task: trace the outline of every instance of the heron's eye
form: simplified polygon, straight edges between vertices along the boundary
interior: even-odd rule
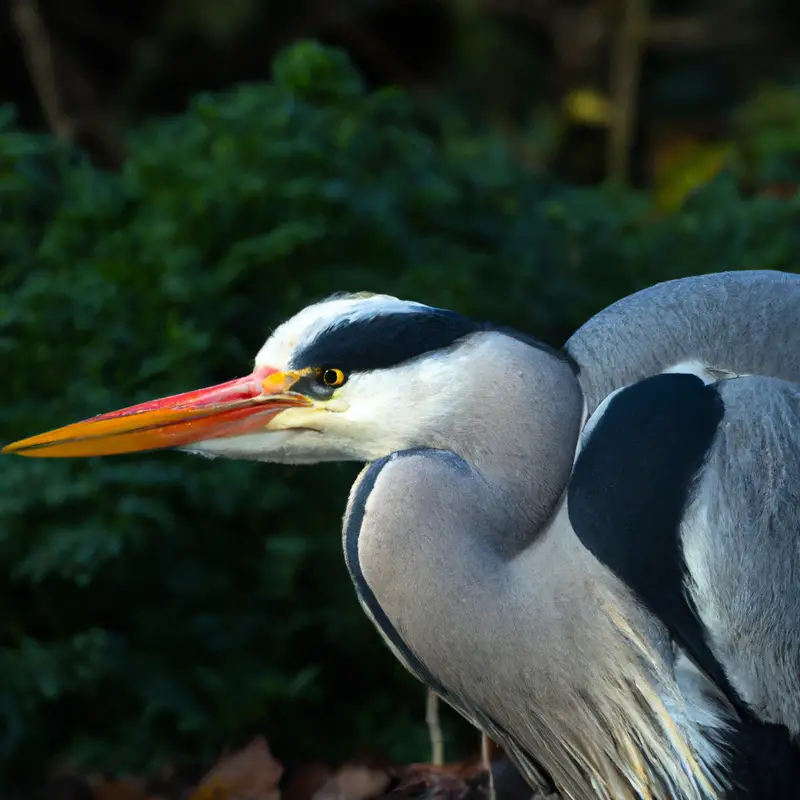
[[[346,380],[346,376],[342,370],[333,368],[327,368],[322,372],[321,377],[322,382],[328,387],[333,388],[338,387],[344,384]]]

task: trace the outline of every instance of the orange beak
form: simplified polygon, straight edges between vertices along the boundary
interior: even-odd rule
[[[309,397],[289,390],[306,371],[280,371],[263,366],[249,376],[211,387],[150,401],[98,416],[6,445],[1,452],[33,457],[82,457],[108,455],[178,447],[213,438],[235,436],[262,431],[276,415],[287,408],[313,405]]]

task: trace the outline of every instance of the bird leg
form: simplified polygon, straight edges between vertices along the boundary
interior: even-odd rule
[[[488,774],[488,780],[489,800],[497,800],[496,790],[494,776],[491,767],[491,741],[485,732],[481,731],[481,751],[482,763]]]
[[[432,750],[432,763],[437,766],[441,766],[444,762],[444,751],[443,736],[440,722],[439,711],[439,698],[432,690],[428,689],[427,693],[426,712],[426,718]]]

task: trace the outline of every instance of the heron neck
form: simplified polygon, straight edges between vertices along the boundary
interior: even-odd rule
[[[495,531],[492,544],[503,558],[513,557],[531,544],[554,516],[562,500],[571,472],[583,414],[583,395],[575,374],[569,363],[548,352],[528,347],[526,368],[498,387],[491,415],[477,410],[465,418],[474,419],[479,429],[462,438],[459,454],[482,477],[493,500],[493,510],[501,513],[492,520]]]

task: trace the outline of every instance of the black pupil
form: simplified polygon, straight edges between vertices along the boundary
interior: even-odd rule
[[[323,374],[323,381],[326,385],[331,386],[336,385],[340,380],[338,371],[331,369],[327,369]]]

